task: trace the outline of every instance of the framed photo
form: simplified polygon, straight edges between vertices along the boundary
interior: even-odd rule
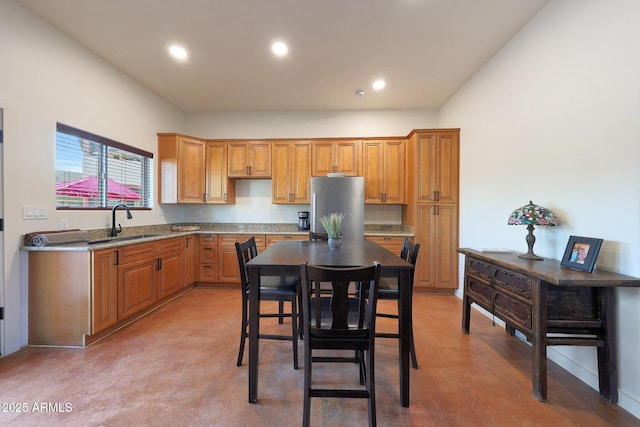
[[[603,240],[599,239],[576,236],[570,236],[564,255],[561,262],[561,265],[566,267],[591,273],[593,270]]]

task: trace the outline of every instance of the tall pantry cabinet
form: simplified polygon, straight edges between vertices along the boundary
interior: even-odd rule
[[[414,178],[407,181],[407,204],[403,206],[403,224],[413,226],[415,234],[415,241],[421,244],[420,252],[414,278],[414,286],[417,290],[444,293],[450,293],[457,289],[458,258],[456,251],[458,244],[459,163],[459,129],[440,129],[436,130],[415,130],[409,136],[407,142],[407,175]]]

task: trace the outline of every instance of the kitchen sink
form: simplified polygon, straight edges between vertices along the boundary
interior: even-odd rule
[[[163,234],[141,234],[139,235],[126,236],[118,237],[110,237],[89,241],[88,244],[97,244],[102,243],[115,242],[131,240],[146,238],[161,236]]]

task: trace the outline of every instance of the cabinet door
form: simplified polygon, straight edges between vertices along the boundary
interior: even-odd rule
[[[93,252],[93,278],[92,301],[92,335],[115,323],[118,319],[118,282],[117,251],[112,248]]]
[[[308,142],[279,142],[272,144],[273,169],[272,186],[272,202],[281,204],[294,203],[310,203],[310,175],[309,171],[311,160],[311,144]]]
[[[218,236],[218,282],[227,283],[240,283],[240,277],[238,261],[235,246],[235,241],[240,241],[241,237],[240,235],[221,235]]]
[[[362,142],[359,140],[347,140],[343,141],[336,141],[335,146],[334,172],[343,173],[347,176],[361,176],[362,164]]]
[[[264,177],[266,178],[271,177],[272,172],[271,163],[271,142],[251,142],[250,144],[249,171],[249,175],[253,177]]]
[[[291,193],[290,189],[291,185],[291,155],[292,148],[290,142],[280,142],[272,144],[272,153],[274,170],[272,178],[272,202],[282,204],[290,202],[290,198]]]
[[[184,262],[185,274],[185,286],[189,286],[196,282],[197,276],[198,251],[197,244],[196,236],[194,235],[184,237],[184,246],[185,258]]]
[[[333,141],[314,141],[312,144],[312,168],[311,175],[315,177],[326,177],[328,173],[335,172],[334,158],[335,158],[334,152],[335,146]],[[274,171],[278,169],[274,169]]]
[[[375,242],[386,249],[395,254],[399,256],[401,253],[404,237],[382,236],[365,236],[365,241],[371,241]]]
[[[229,177],[244,177],[248,176],[249,156],[249,147],[247,142],[230,142],[228,145],[227,172]]]
[[[206,147],[206,203],[215,204],[231,204],[235,203],[235,194],[234,187],[227,175],[227,144],[224,142],[207,142]]]
[[[157,299],[156,293],[157,283],[158,257],[151,259],[145,259],[125,264],[120,265],[118,269],[118,319],[121,320],[142,310],[153,304]]]
[[[206,192],[205,185],[205,141],[182,137],[180,139],[179,173],[178,188],[178,203],[204,203],[203,199]]]
[[[384,149],[382,141],[365,141],[363,144],[364,159],[363,163],[365,183],[365,190],[364,198],[365,204],[378,204],[383,203],[384,183]]]
[[[453,204],[438,205],[434,204],[418,205],[418,219],[419,219],[417,240],[421,246],[415,277],[415,286],[435,288],[457,289],[457,254],[455,250],[458,244],[457,227],[457,205]]]
[[[184,264],[184,255],[181,251],[163,255],[164,256],[158,259],[159,264],[158,277],[158,298],[161,298],[176,292],[184,287]]]
[[[396,140],[394,141],[385,141],[383,146],[384,150],[384,202],[390,204],[401,204],[405,202],[405,164],[406,160],[405,151],[405,142],[402,140]]]
[[[417,136],[418,174],[418,187],[417,202],[423,202],[454,203],[458,201],[459,163],[459,145],[458,130],[454,131],[437,131],[421,133]]]

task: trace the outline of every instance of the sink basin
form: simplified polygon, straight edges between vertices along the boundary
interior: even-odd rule
[[[89,244],[97,244],[102,243],[115,242],[131,240],[146,238],[161,236],[161,234],[142,234],[138,235],[127,236],[117,237],[110,237],[94,240],[87,243]]]

